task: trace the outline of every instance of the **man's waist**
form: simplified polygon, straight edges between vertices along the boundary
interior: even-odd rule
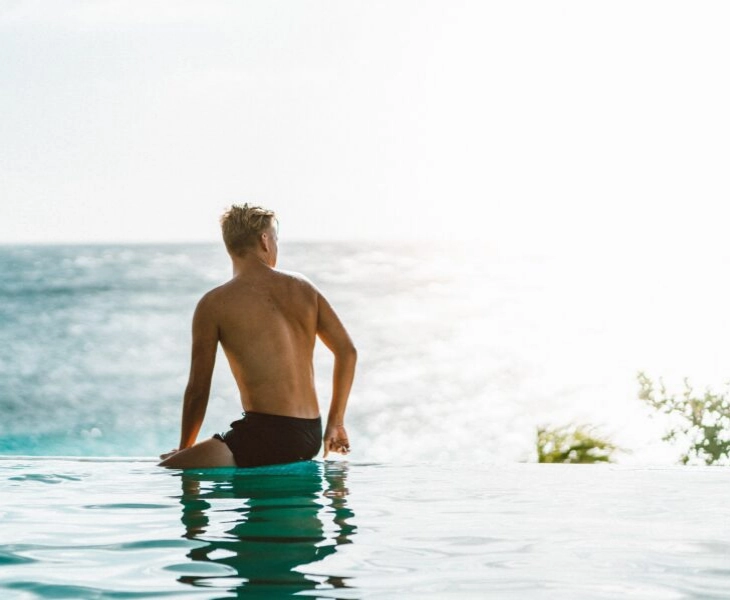
[[[282,414],[267,412],[263,412],[256,410],[246,410],[242,413],[246,419],[257,420],[275,420],[279,421],[288,420],[299,422],[310,422],[312,423],[321,422],[321,416],[311,417],[305,417],[289,414]]]

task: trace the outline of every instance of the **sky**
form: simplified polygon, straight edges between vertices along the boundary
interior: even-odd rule
[[[388,240],[476,242],[539,252],[652,253],[702,258],[725,250],[728,218],[730,139],[730,4],[725,2],[571,1],[354,0],[310,1],[0,0],[0,243],[210,241],[219,239],[217,216],[232,202],[250,202],[274,208],[280,216],[281,236],[291,240]]]

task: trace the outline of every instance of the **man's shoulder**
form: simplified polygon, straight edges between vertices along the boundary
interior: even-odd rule
[[[299,285],[305,288],[311,289],[312,291],[317,292],[317,288],[309,278],[298,272],[281,270],[277,269],[275,272],[284,279],[295,285]]]
[[[204,294],[200,299],[197,306],[201,309],[209,308],[213,306],[225,295],[230,282],[227,282],[211,289]]]

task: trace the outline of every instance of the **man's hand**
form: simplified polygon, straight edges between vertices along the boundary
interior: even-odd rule
[[[326,428],[323,441],[324,443],[324,458],[326,458],[329,452],[333,452],[345,455],[349,453],[350,447],[348,437],[344,425],[330,425],[328,424]]]
[[[164,460],[175,454],[179,451],[178,449],[174,449],[167,453],[165,453],[160,455],[160,460]]]

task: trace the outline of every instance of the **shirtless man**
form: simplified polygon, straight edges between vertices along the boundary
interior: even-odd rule
[[[233,279],[203,295],[193,315],[191,370],[183,401],[180,448],[161,456],[161,466],[174,468],[243,467],[308,460],[316,456],[324,440],[324,457],[330,452],[347,454],[350,449],[344,422],[345,410],[355,372],[356,351],[348,333],[327,301],[317,289],[302,276],[275,270],[278,249],[275,213],[258,207],[233,205],[221,218],[223,238],[233,265]],[[218,343],[222,346],[239,389],[245,418],[231,424],[229,431],[196,444],[196,439],[205,415]],[[317,335],[334,354],[333,390],[327,424],[323,435],[313,371],[313,352]]]

